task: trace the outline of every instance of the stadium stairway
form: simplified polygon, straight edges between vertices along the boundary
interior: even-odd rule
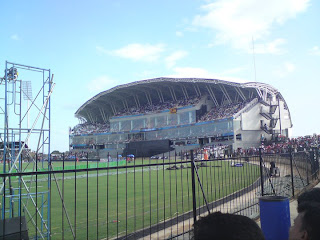
[[[268,113],[261,112],[260,115],[261,115],[268,120],[272,119],[272,116]]]

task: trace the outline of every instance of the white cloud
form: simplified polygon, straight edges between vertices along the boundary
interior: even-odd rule
[[[20,40],[19,36],[16,34],[14,34],[10,36],[11,39],[16,41]]]
[[[284,66],[285,68],[288,73],[290,73],[294,71],[295,69],[295,65],[291,63],[287,62],[284,64]]]
[[[262,44],[254,44],[254,52],[257,54],[268,54],[266,53],[273,54],[280,54],[284,53],[284,50],[280,48],[282,47],[281,46],[286,43],[286,40],[280,38],[275,40],[274,41]]]
[[[320,50],[319,46],[315,46],[309,50],[309,54],[312,55],[320,56]]]
[[[184,51],[176,51],[172,53],[172,54],[165,58],[165,61],[168,68],[170,68],[174,66],[178,60],[182,59],[183,58],[188,55],[188,52]]]
[[[177,68],[173,68],[174,73],[173,74],[168,76],[168,77],[185,78],[214,78],[212,73],[208,72],[206,69],[189,67],[175,67]]]
[[[264,40],[270,33],[275,24],[284,24],[288,19],[295,18],[297,14],[306,10],[309,5],[309,0],[270,0],[265,2],[254,0],[218,0],[213,3],[208,4],[201,7],[205,14],[196,16],[193,21],[193,26],[208,28],[216,32],[214,44],[230,44],[235,48],[242,49],[246,49],[250,48],[252,36],[257,40]]]
[[[179,31],[176,31],[176,36],[178,37],[182,37],[183,36],[183,32]]]
[[[181,78],[203,78],[216,79],[229,81],[243,83],[248,81],[243,79],[225,76],[222,72],[222,74],[212,73],[202,68],[182,67],[175,67],[177,68],[173,68],[174,73],[173,74],[168,76],[168,77]],[[224,71],[226,72],[230,71],[228,70]]]
[[[101,92],[102,91],[109,89],[118,83],[114,80],[106,76],[101,76],[92,80],[88,83],[87,88],[91,94],[92,93],[97,94]]]
[[[160,53],[164,51],[166,47],[162,44],[151,45],[151,44],[144,44],[133,43],[119,49],[111,51],[111,54],[121,57],[131,59],[135,61],[145,61],[150,62],[155,61],[160,57]]]
[[[281,64],[278,68],[273,71],[273,74],[277,77],[281,78],[285,77],[291,73],[295,71],[295,66],[294,64],[289,62],[284,62],[286,63]]]

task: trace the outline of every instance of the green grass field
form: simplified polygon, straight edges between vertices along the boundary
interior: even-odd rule
[[[72,226],[76,230],[77,239],[87,239],[87,233],[89,239],[111,238],[135,231],[192,210],[191,168],[172,170],[163,170],[163,166],[141,167],[133,167],[136,165],[161,162],[163,160],[136,160],[135,163],[128,163],[128,169],[114,169],[75,173],[61,174],[56,174],[58,184],[62,192],[64,201]],[[258,166],[245,163],[243,167],[230,167],[230,162],[217,161],[207,163],[208,167],[199,168],[199,174],[208,202],[214,201],[251,184],[259,178],[259,170]],[[51,223],[52,239],[73,239],[57,188],[56,183],[52,175],[51,206]],[[47,181],[40,181],[44,176],[38,176],[37,192],[47,191]],[[197,206],[204,205],[204,200],[200,191],[198,181],[196,181]],[[28,216],[29,236],[34,236],[36,229]],[[31,215],[35,216],[35,209],[29,199],[27,205]],[[46,199],[42,200],[40,194],[37,199],[38,205],[43,202],[47,204]],[[36,186],[34,182],[31,187],[31,192],[36,192]],[[54,162],[54,167],[61,167],[62,163]],[[75,164],[67,162],[65,167]],[[46,207],[42,215],[47,216]],[[41,224],[38,216],[38,224],[40,229]],[[24,177],[26,182],[31,177]],[[13,184],[17,186],[17,179]]]

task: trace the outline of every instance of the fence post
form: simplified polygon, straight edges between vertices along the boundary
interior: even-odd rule
[[[295,194],[294,187],[293,171],[293,158],[292,147],[289,148],[290,160],[291,176],[292,193],[292,197],[294,197]]]
[[[310,184],[309,179],[309,166],[308,162],[310,162],[310,152],[305,152],[306,158],[306,173],[307,177],[306,175],[307,179],[307,185],[309,185]]]
[[[317,164],[317,176],[319,180],[319,174],[320,170],[319,172],[320,165],[319,160],[319,149],[320,151],[319,145],[317,148],[316,146],[316,150]]]
[[[261,189],[261,196],[264,196],[264,187],[263,172],[263,165],[262,152],[262,148],[259,148],[259,152],[260,166],[260,173]]]
[[[315,174],[316,168],[315,170],[316,165],[315,167],[316,156],[315,154],[316,152],[314,147],[312,147],[311,150],[310,158],[311,168],[311,179],[314,180],[315,178]]]
[[[318,178],[319,168],[319,151],[318,147],[313,147],[313,158],[312,160],[314,172],[313,173],[313,179],[317,179]]]
[[[191,168],[192,184],[192,189],[193,205],[193,214],[194,224],[196,221],[196,198],[195,191],[196,193],[195,188],[195,165],[194,161],[193,150],[190,151],[191,164]]]

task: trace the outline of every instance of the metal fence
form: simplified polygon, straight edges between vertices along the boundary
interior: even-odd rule
[[[0,174],[3,186],[1,207],[5,210],[1,220],[2,225],[0,235],[9,237],[14,235],[22,238],[26,234],[32,239],[137,239],[141,238],[150,239],[188,239],[192,237],[192,230],[193,222],[201,216],[216,211],[235,213],[255,218],[259,216],[258,197],[265,195],[278,195],[291,197],[296,195],[311,183],[319,178],[319,149],[314,148],[309,151],[299,152],[291,152],[284,154],[264,154],[260,151],[257,155],[205,160],[195,160],[193,151],[186,153],[176,153],[172,156],[167,157],[163,156],[158,159],[115,159],[115,161],[103,162],[92,161],[88,158],[81,162],[75,155],[72,161],[67,161],[63,155],[60,161],[51,162],[48,168],[42,168],[43,164],[37,162],[35,169]],[[42,190],[47,188],[48,180],[50,184],[49,194],[44,195]],[[30,186],[27,189],[21,187],[22,181]],[[50,209],[44,210],[50,200]],[[48,214],[50,221],[46,221]]]

